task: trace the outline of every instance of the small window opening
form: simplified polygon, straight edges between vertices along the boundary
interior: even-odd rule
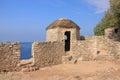
[[[64,40],[67,40],[67,36],[65,34],[64,36]]]

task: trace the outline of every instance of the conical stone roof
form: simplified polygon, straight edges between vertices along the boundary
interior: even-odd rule
[[[50,24],[46,29],[46,30],[50,29],[59,28],[57,27],[62,28],[73,28],[80,29],[80,28],[77,24],[70,20],[65,18],[61,18],[57,20]]]

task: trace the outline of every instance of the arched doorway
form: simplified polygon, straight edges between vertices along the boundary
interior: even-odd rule
[[[64,35],[65,41],[65,51],[70,51],[70,42],[71,32],[70,31],[66,31]]]

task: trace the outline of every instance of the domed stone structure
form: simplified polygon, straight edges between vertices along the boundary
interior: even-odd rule
[[[61,18],[57,20],[52,23],[46,28],[47,32],[46,39],[48,41],[61,41],[67,39],[65,38],[70,38],[70,41],[77,40],[81,39],[80,38],[80,34],[79,30],[80,30],[79,26],[72,21],[68,19],[64,18]]]
[[[68,19],[64,18],[61,18],[55,21],[47,27],[47,31],[49,29],[53,29],[58,27],[61,28],[73,28],[80,29],[79,26],[72,21]]]
[[[80,34],[79,30],[80,30],[79,26],[72,21],[68,19],[64,18],[61,18],[55,21],[46,28],[47,32],[46,39],[48,41],[53,41],[51,42],[56,41],[60,41],[64,40],[65,42],[65,51],[69,51],[70,50],[70,46],[72,41],[75,41],[80,39]]]

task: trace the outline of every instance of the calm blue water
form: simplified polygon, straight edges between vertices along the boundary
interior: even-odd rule
[[[28,59],[32,57],[31,53],[32,43],[33,42],[21,42],[20,45],[20,58],[21,60],[26,59]]]

